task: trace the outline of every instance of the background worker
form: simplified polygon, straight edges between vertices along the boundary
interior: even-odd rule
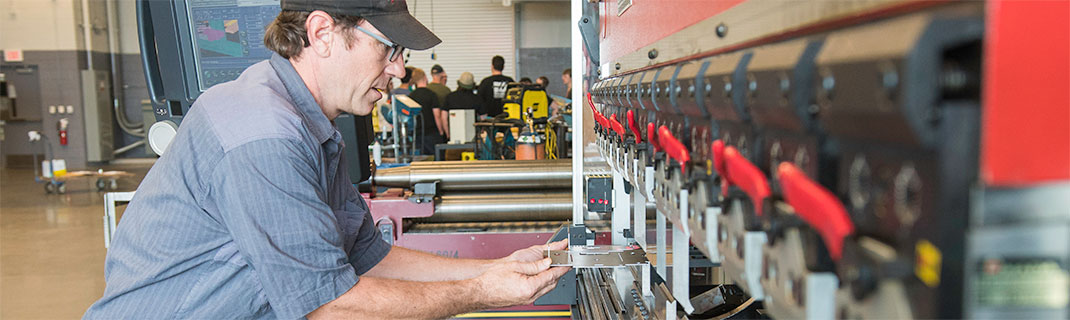
[[[457,89],[449,94],[446,99],[445,109],[447,114],[451,110],[480,110],[483,101],[474,93],[475,86],[474,77],[470,72],[463,72],[457,82]],[[447,115],[444,127],[449,128],[449,120]]]
[[[448,129],[441,124],[447,114],[443,111],[438,98],[435,93],[428,88],[428,80],[423,70],[418,68],[414,68],[411,82],[414,88],[408,96],[421,105],[421,118],[416,125],[416,131],[420,136],[418,141],[420,141],[419,146],[422,154],[427,155],[433,155],[436,144],[445,143],[444,139],[448,137]]]
[[[439,105],[444,107],[446,96],[450,93],[450,89],[446,85],[448,77],[441,65],[435,64],[431,69],[431,80],[427,87],[434,92],[439,99]]]
[[[505,61],[503,57],[499,56],[494,56],[491,61],[491,69],[492,75],[485,78],[481,81],[478,90],[478,94],[483,101],[483,110],[476,113],[490,117],[495,117],[503,112],[503,100],[506,94],[509,83],[514,82],[513,78],[503,75],[501,70],[504,70]]]

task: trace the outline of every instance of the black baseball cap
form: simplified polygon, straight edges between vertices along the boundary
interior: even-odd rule
[[[435,74],[443,72],[444,70],[442,66],[438,64],[436,64],[430,69],[432,74]]]
[[[281,0],[281,10],[310,11],[321,10],[329,13],[352,16],[359,16],[365,19],[391,40],[403,47],[413,50],[425,50],[441,43],[440,39],[408,12],[406,0]]]

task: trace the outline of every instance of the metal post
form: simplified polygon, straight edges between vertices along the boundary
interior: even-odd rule
[[[656,214],[656,271],[662,278],[666,278],[667,274],[666,257],[666,218],[661,212],[657,212]]]
[[[611,221],[612,235],[612,243],[615,245],[627,245],[627,241],[624,234],[624,230],[630,227],[630,223],[631,213],[630,215],[631,205],[629,195],[625,191],[625,182],[619,167],[613,173],[613,202],[614,202]],[[636,209],[640,211],[645,211],[645,205]]]
[[[573,220],[575,224],[582,224],[584,220],[585,209],[583,196],[584,186],[583,165],[584,151],[584,121],[583,112],[585,99],[582,98],[584,94],[582,79],[584,63],[582,38],[579,29],[578,24],[582,17],[582,9],[583,1],[571,1],[571,50],[573,106],[572,129],[572,147],[573,153],[572,176],[573,182],[572,186]]]

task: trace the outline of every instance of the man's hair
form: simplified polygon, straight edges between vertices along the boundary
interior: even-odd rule
[[[572,71],[571,68],[568,68],[563,71],[562,75],[567,75],[571,76]]]
[[[413,68],[411,78],[409,82],[410,84],[414,84],[414,85],[418,83],[422,80],[426,80],[426,74],[422,69],[418,68]]]
[[[264,36],[264,43],[267,48],[277,53],[284,58],[298,58],[304,48],[310,45],[305,24],[310,12],[304,11],[284,10],[267,26]],[[343,38],[347,47],[351,47],[355,38],[351,29],[363,21],[363,17],[330,14],[334,20],[337,27],[343,28]]]
[[[497,55],[492,58],[491,64],[492,62],[492,68],[497,71],[504,71],[505,61],[503,57],[499,55]]]
[[[520,83],[532,83],[532,81],[531,79],[527,77],[524,77],[519,80]]]
[[[550,83],[548,78],[544,76],[541,76],[537,78],[537,80],[541,80],[544,84],[545,82],[545,86],[549,86],[549,82]]]

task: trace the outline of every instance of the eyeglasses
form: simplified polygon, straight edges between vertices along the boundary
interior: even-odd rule
[[[389,62],[393,62],[400,56],[401,56],[405,48],[400,46],[399,44],[394,43],[387,39],[372,32],[371,31],[359,26],[356,26],[356,29],[361,31],[379,41],[388,47],[390,50],[387,56]]]

